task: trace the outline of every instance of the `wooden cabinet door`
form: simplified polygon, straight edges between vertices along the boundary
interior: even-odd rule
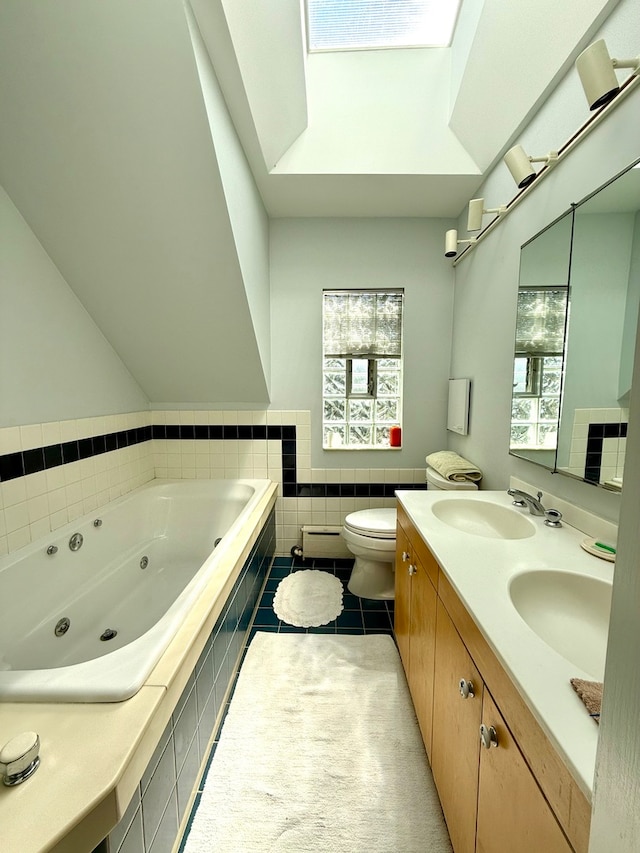
[[[408,536],[402,527],[398,524],[396,535],[395,588],[394,617],[394,633],[407,678],[409,680],[409,655],[410,633],[411,603],[411,576],[409,572],[410,560],[410,544]]]
[[[416,571],[411,577],[410,653],[408,678],[415,710],[418,720],[427,754],[431,758],[434,668],[435,657],[437,594],[422,563],[413,554],[413,565]]]
[[[456,630],[442,602],[438,599],[437,612],[432,747],[432,770],[455,853],[472,853],[475,849],[479,753],[480,749],[479,732],[482,716],[483,682],[468,652]],[[460,679],[472,682],[474,695],[464,699],[460,691]],[[520,848],[505,848],[501,853],[511,853]]]
[[[571,848],[501,716],[490,694],[485,689],[483,701],[483,724],[495,727],[498,747],[481,748],[477,827],[477,853],[506,853],[516,850],[520,853],[571,853]]]

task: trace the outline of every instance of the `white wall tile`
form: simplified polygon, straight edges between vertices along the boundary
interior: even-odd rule
[[[23,448],[21,446],[20,427],[5,427],[0,429],[0,455],[18,452]]]

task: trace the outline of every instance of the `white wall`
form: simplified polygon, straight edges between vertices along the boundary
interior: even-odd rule
[[[520,246],[553,220],[638,157],[637,129],[640,119],[640,93],[637,89],[538,186],[516,207],[501,225],[456,267],[452,374],[470,376],[474,381],[470,434],[466,437],[452,437],[450,446],[479,464],[487,473],[485,482],[488,488],[504,488],[512,474],[548,489],[614,519],[619,510],[617,497],[562,477],[554,477],[552,487],[549,473],[508,455],[508,427],[512,377],[512,361]],[[536,153],[558,146],[567,140],[588,116],[585,98],[575,72],[570,72],[521,137],[526,150]],[[621,56],[640,40],[640,21],[635,0],[621,3],[603,31],[612,50]],[[485,197],[485,206],[493,207],[515,196],[515,186],[505,166],[501,163],[489,176],[479,194]],[[464,232],[466,214],[460,218],[459,231]]]
[[[311,219],[307,220],[273,220],[271,229],[272,345],[273,365],[272,406],[281,409],[310,409],[313,436],[312,466],[326,468],[395,468],[424,467],[424,455],[447,446],[446,414],[453,290],[453,271],[442,255],[442,235],[450,224],[445,220],[406,220]],[[320,446],[321,426],[322,288],[348,288],[353,287],[401,287],[405,288],[404,353],[405,359],[403,445],[401,452],[363,451],[323,451]]]
[[[147,408],[147,398],[58,271],[4,190],[0,187],[0,274],[2,306],[0,312],[0,427],[4,427],[128,412]]]
[[[185,8],[214,146],[237,254],[263,369],[268,386],[271,372],[269,277],[269,227],[268,218],[241,145],[234,128],[210,59],[190,7]]]

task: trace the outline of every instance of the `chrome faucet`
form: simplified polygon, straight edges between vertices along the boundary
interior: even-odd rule
[[[537,516],[545,516],[545,509],[541,502],[543,492],[538,492],[537,498],[525,492],[518,489],[507,489],[507,494],[514,498],[513,504],[520,506],[528,506],[530,514]]]

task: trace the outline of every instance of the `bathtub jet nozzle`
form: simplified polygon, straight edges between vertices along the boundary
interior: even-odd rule
[[[104,630],[99,639],[102,641],[108,641],[114,638],[118,634],[117,630],[110,628]]]

